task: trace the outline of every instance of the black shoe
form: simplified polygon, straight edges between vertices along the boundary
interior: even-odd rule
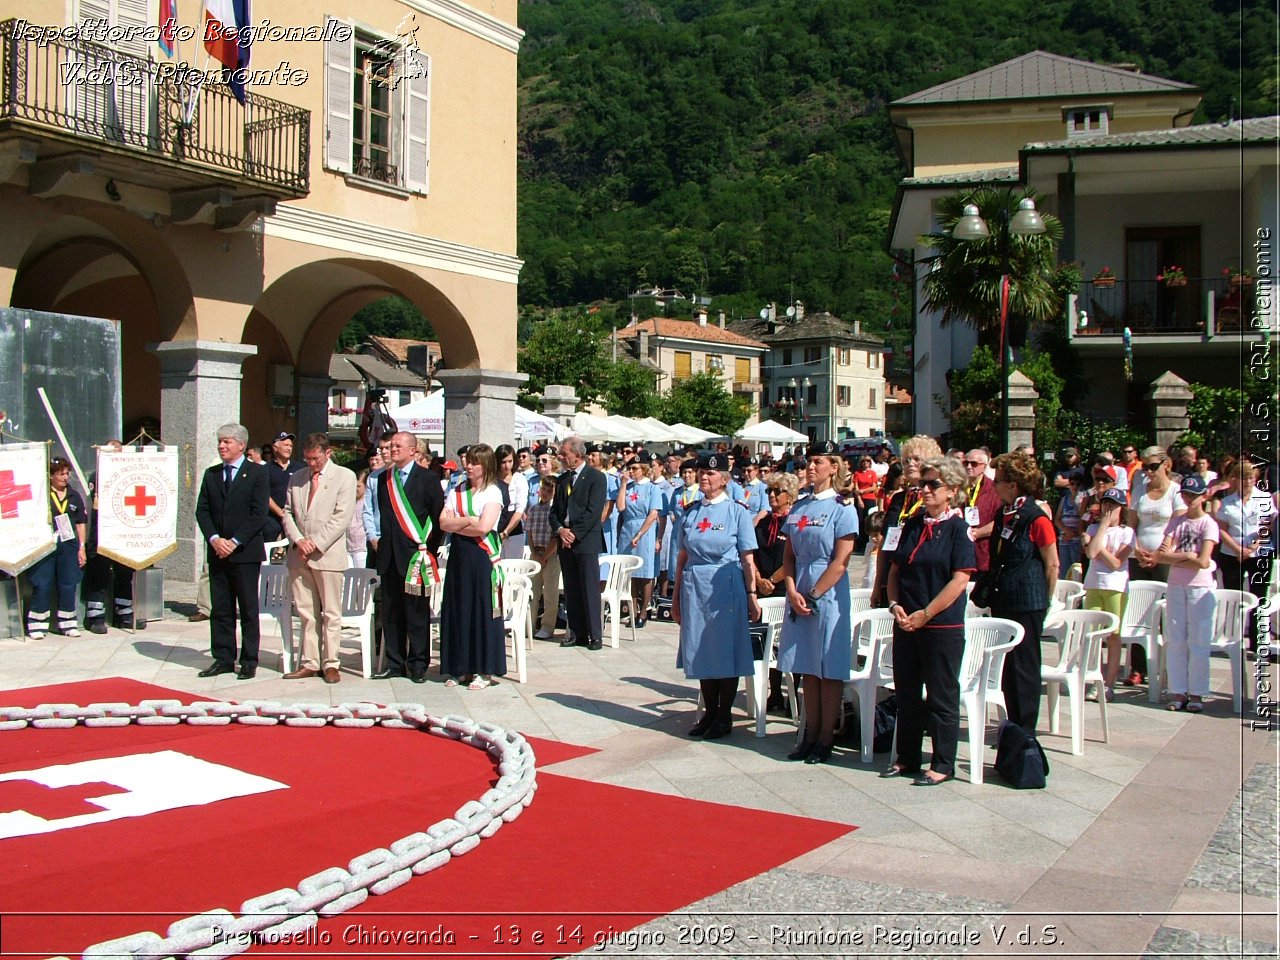
[[[100,635],[108,633],[108,629],[105,618],[95,618],[85,622],[86,629],[91,633]]]
[[[598,651],[602,649],[602,641],[598,640],[593,640],[587,643],[587,649],[590,651]]]
[[[423,684],[426,680],[426,672],[425,668],[415,668],[409,672],[409,679],[416,684]]]
[[[828,744],[826,745],[815,745],[812,751],[803,761],[807,764],[819,764],[827,762],[832,757],[832,745]]]
[[[573,647],[578,645],[578,641],[573,637],[569,637],[559,642],[559,646],[563,648]]]
[[[404,671],[388,668],[371,675],[370,679],[381,680],[397,678],[402,678],[405,676]]]
[[[703,717],[688,731],[688,735],[692,738],[702,738],[711,727],[713,723],[713,719],[709,713],[704,713]]]
[[[802,761],[807,759],[817,745],[816,740],[803,742],[787,755],[787,760],[792,761]]]
[[[643,629],[646,624],[646,619],[642,617],[636,618],[634,626],[638,629]]]
[[[256,667],[242,667],[237,674],[237,679],[242,680],[252,680],[256,675]]]
[[[939,779],[931,779],[926,774],[922,773],[912,781],[914,786],[929,787],[937,786],[950,780],[954,779],[954,774],[948,774]]]
[[[127,630],[135,628],[135,616],[131,615],[119,615],[114,618],[114,626],[119,629],[123,629]]]
[[[207,678],[235,672],[233,666],[227,664],[215,663],[198,673],[198,677]]]
[[[920,775],[920,770],[909,770],[896,764],[894,764],[879,773],[879,778],[909,777],[914,778]]]
[[[715,740],[724,738],[732,733],[733,727],[732,720],[717,720],[703,736],[703,740]]]

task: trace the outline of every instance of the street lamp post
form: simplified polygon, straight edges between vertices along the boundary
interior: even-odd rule
[[[1001,203],[998,218],[1001,265],[1000,296],[1000,353],[1002,450],[1008,452],[1010,436],[1009,409],[1009,374],[1011,348],[1007,341],[1007,322],[1010,294],[1010,245],[1012,236],[1031,236],[1045,233],[1046,227],[1031,198],[1025,197],[1019,201],[1016,213],[1010,218],[1007,202]],[[970,241],[986,239],[992,235],[976,204],[965,204],[963,214],[953,229],[953,237],[959,240]]]

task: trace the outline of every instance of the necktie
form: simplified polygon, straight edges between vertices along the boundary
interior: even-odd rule
[[[224,476],[223,480],[224,484],[224,492],[229,489],[233,475],[233,466],[230,464],[224,464]]]
[[[313,473],[311,477],[308,501],[308,506],[310,506],[313,500],[321,478],[321,473]]]

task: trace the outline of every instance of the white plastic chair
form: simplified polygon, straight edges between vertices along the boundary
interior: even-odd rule
[[[867,610],[871,609],[871,598],[872,590],[868,588],[856,588],[850,590],[851,604],[851,614],[856,617],[859,614]]]
[[[511,635],[513,656],[516,664],[516,678],[521,684],[527,681],[525,638],[530,620],[530,605],[532,590],[532,582],[528,577],[514,573],[506,576],[502,591],[503,603],[503,630]]]
[[[856,695],[858,700],[861,740],[861,762],[872,763],[873,753],[875,707],[878,700],[878,688],[892,682],[892,666],[884,652],[891,646],[894,622],[894,615],[886,609],[867,609],[854,615],[852,626],[853,662],[846,689]]]
[[[372,676],[372,661],[374,598],[380,579],[375,570],[364,568],[350,568],[345,571],[341,596],[342,608],[342,629],[355,629],[360,647],[362,675],[367,679]]]
[[[532,580],[542,569],[541,564],[534,560],[527,558],[523,559],[502,559],[498,561],[498,565],[505,573],[523,576]],[[528,649],[532,650],[533,640],[533,618],[531,614],[526,620],[526,634],[524,640]]]
[[[766,715],[770,670],[777,667],[777,652],[776,648],[787,603],[786,597],[765,597],[758,600],[762,616],[761,622],[768,628],[763,643],[763,658],[754,664],[754,674],[747,688],[749,709],[755,720],[757,737],[765,737]]]
[[[1161,615],[1163,608],[1160,604],[1166,597],[1167,587],[1164,582],[1147,580],[1131,580],[1128,587],[1120,629],[1122,649],[1127,649],[1125,676],[1133,672],[1133,648],[1139,645],[1143,647],[1147,657],[1148,695],[1149,703],[1159,703],[1161,694],[1162,670]]]
[[[1072,610],[1057,614],[1064,632],[1060,643],[1058,663],[1053,665],[1042,664],[1041,676],[1047,687],[1047,701],[1051,734],[1058,734],[1060,727],[1058,704],[1061,688],[1065,685],[1070,702],[1072,753],[1078,756],[1083,754],[1083,713],[1085,692],[1089,684],[1097,684],[1104,743],[1109,737],[1101,662],[1105,637],[1118,630],[1119,618],[1109,612]]]
[[[268,565],[273,565],[271,560],[272,552],[278,549],[288,550],[290,544],[287,538],[263,543]],[[275,565],[285,566],[285,560],[280,563]]]
[[[292,672],[295,668],[294,636],[292,618],[292,595],[288,570],[284,564],[263,564],[260,569],[259,620],[275,620],[281,637],[282,657],[282,673]]]
[[[619,646],[620,624],[623,602],[627,605],[630,616],[631,639],[635,642],[635,618],[634,603],[630,591],[633,572],[643,566],[643,559],[637,556],[612,554],[604,554],[599,557],[601,565],[609,564],[608,574],[605,586],[601,593],[601,604],[610,617],[610,646],[616,650]]]
[[[983,754],[989,703],[995,703],[1000,719],[1007,715],[1001,684],[1006,653],[1023,640],[1025,633],[1023,626],[1011,620],[988,617],[972,617],[965,621],[965,649],[960,675],[960,698],[967,720],[969,747],[970,783],[982,784],[984,769]]]
[[[1210,652],[1226,653],[1231,665],[1234,713],[1242,713],[1243,700],[1249,688],[1248,670],[1244,669],[1243,638],[1249,612],[1260,606],[1258,598],[1251,593],[1229,589],[1214,589],[1213,593],[1216,603]]]
[[[1055,597],[1063,606],[1065,610],[1081,609],[1085,592],[1085,589],[1081,583],[1068,579],[1059,579],[1055,586]]]

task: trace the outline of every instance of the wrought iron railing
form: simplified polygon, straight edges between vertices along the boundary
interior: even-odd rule
[[[84,41],[33,37],[22,20],[0,21],[0,123],[44,126],[116,147],[160,157],[189,166],[204,167],[301,196],[309,190],[309,111],[250,92],[242,106],[226,84],[180,66],[153,62],[110,47]]]
[[[1186,278],[1185,283],[1175,284],[1167,281],[1143,280],[1085,281],[1078,294],[1077,310],[1087,313],[1087,326],[1077,331],[1077,335],[1120,335],[1126,326],[1134,336],[1149,336],[1204,333],[1209,315],[1208,294],[1214,293],[1214,329],[1229,330],[1233,316],[1238,321],[1242,297],[1241,288],[1224,278]]]

